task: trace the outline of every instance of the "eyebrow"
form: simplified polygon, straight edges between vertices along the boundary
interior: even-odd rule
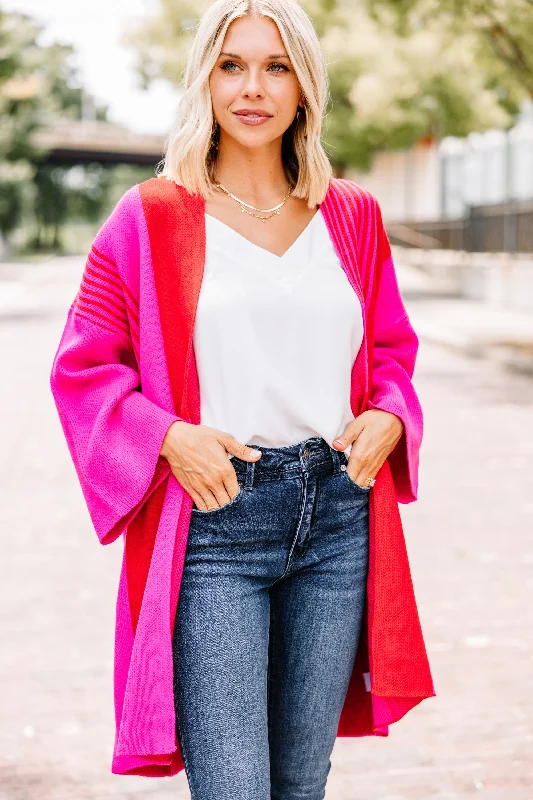
[[[272,54],[268,56],[267,55],[266,59],[281,59],[283,58],[288,60],[289,56],[285,54]],[[225,52],[221,52],[220,55],[223,56],[230,57],[242,60],[241,56],[233,53]]]

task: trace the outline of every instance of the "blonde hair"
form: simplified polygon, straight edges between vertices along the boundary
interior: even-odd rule
[[[323,116],[329,96],[329,82],[325,63],[317,34],[308,15],[295,0],[217,0],[206,11],[199,22],[188,58],[183,82],[184,93],[179,102],[177,117],[166,143],[164,158],[158,166],[157,177],[165,177],[184,187],[190,192],[209,197],[213,191],[213,169],[216,158],[213,136],[215,125],[209,85],[209,76],[219,57],[228,26],[239,17],[255,15],[269,17],[276,23],[299,82],[304,101],[304,108],[289,127],[283,136],[282,157],[285,171],[295,197],[307,199],[310,208],[322,202],[326,194],[332,174],[332,168],[321,142]]]

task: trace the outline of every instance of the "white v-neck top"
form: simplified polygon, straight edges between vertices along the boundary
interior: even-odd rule
[[[193,342],[199,382],[201,423],[231,433],[240,443],[267,447],[286,447],[313,436],[321,436],[331,445],[353,418],[350,403],[351,370],[363,339],[363,323],[361,305],[340,263],[319,208],[305,229],[287,251],[280,257],[255,244],[213,216],[206,214],[206,257],[193,334]]]

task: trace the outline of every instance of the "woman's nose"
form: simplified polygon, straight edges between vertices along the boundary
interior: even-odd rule
[[[249,70],[245,75],[242,90],[242,95],[255,98],[264,96],[264,90],[259,76],[255,71]]]

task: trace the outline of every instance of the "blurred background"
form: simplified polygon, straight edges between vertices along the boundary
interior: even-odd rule
[[[328,63],[332,92],[324,126],[324,143],[337,175],[353,179],[375,194],[382,208],[404,300],[421,344],[414,380],[426,415],[418,502],[401,507],[417,598],[438,694],[392,728],[388,740],[336,739],[326,800],[424,800],[431,798],[533,800],[533,72],[533,1],[517,0],[306,0]],[[133,184],[153,176],[177,108],[185,59],[197,20],[208,3],[185,0],[0,0],[0,349],[2,384],[0,395],[0,525],[2,540],[0,567],[0,799],[5,800],[185,800],[189,795],[184,774],[160,781],[110,775],[114,728],[112,670],[115,602],[122,544],[102,549],[94,534],[49,391],[50,366],[94,236],[120,195]]]

